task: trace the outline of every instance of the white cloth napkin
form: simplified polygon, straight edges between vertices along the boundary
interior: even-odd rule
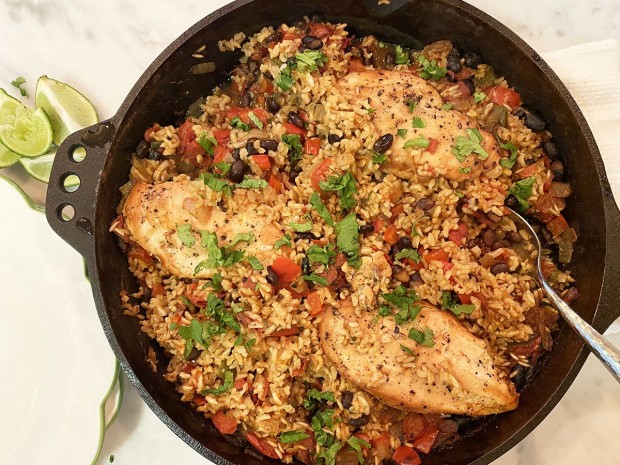
[[[620,153],[618,153],[618,139],[620,135],[620,72],[618,60],[618,43],[614,40],[605,40],[575,46],[548,53],[541,54],[562,80],[569,90],[581,109],[594,135],[604,161],[608,178],[617,202],[620,201]],[[620,332],[620,319],[609,328],[608,333]]]

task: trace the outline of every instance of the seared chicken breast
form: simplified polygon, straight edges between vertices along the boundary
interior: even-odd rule
[[[497,166],[502,153],[498,143],[490,133],[478,128],[472,119],[458,111],[442,108],[443,102],[438,92],[425,80],[407,72],[383,70],[369,70],[360,72],[352,72],[340,79],[337,86],[340,93],[355,104],[366,100],[374,112],[369,116],[379,135],[391,134],[395,136],[390,155],[384,166],[384,170],[404,179],[410,179],[416,174],[424,178],[442,176],[453,181],[461,181],[478,176]],[[469,128],[478,129],[482,138],[481,145],[488,154],[485,159],[476,153],[470,153],[462,162],[452,153],[458,137],[469,138],[465,131]],[[429,142],[429,147],[418,147],[404,148],[406,141],[422,138]],[[397,129],[407,129],[404,139],[396,138]],[[419,118],[417,126],[425,127],[413,127],[414,118]]]
[[[217,206],[208,206],[203,197],[204,182],[200,181],[180,180],[154,185],[139,183],[134,186],[127,198],[123,211],[126,226],[135,242],[160,261],[169,272],[182,278],[210,278],[216,270],[202,267],[195,273],[197,266],[210,257],[208,251],[201,243],[201,231],[213,232],[217,235],[219,247],[228,245],[238,234],[253,233],[255,240],[250,243],[241,243],[235,248],[245,250],[247,256],[255,256],[260,262],[272,259],[273,245],[282,235],[278,227],[273,224],[273,215],[268,213],[266,216],[258,215],[252,206],[240,201],[234,212],[230,209],[224,211]],[[196,242],[190,247],[184,244],[178,234],[179,225],[190,225],[190,232]]]
[[[375,321],[376,312],[363,312],[357,314],[350,301],[345,301],[337,308],[333,307],[325,312],[319,328],[321,343],[325,355],[336,367],[341,375],[387,404],[401,410],[423,413],[446,413],[476,416],[494,414],[515,409],[518,404],[518,394],[510,381],[502,377],[493,363],[485,342],[471,334],[449,313],[425,303],[414,321],[396,326],[393,317],[383,317]],[[426,328],[432,331],[432,346],[420,345],[408,337],[409,331],[413,328],[423,333]]]

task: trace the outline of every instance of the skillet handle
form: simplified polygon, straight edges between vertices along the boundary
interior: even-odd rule
[[[89,258],[94,252],[94,245],[96,202],[101,176],[115,132],[115,127],[109,119],[96,125],[78,131],[68,136],[58,149],[54,160],[46,196],[46,217],[51,228],[82,255]],[[65,187],[65,181],[69,175],[76,175],[79,179],[79,187]]]
[[[607,195],[604,199],[607,229],[606,234],[606,251],[604,276],[601,303],[600,307],[602,311],[598,312],[593,323],[594,328],[603,333],[616,319],[620,318],[620,259],[619,255],[620,249],[620,212],[611,192],[611,190],[608,185],[606,190],[604,190]]]

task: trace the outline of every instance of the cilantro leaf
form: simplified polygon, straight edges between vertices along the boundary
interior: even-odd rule
[[[279,75],[276,81],[276,85],[285,91],[289,90],[296,81],[291,77],[292,65],[288,65],[283,69],[281,70]],[[296,62],[294,66],[296,68]]]
[[[196,241],[191,231],[191,225],[187,224],[177,224],[177,234],[181,241],[185,246],[190,248],[194,246]]]
[[[229,391],[230,391],[233,385],[233,371],[226,371],[224,375],[224,381],[220,385],[220,386],[214,389],[203,389],[200,393],[201,395],[205,395],[209,394],[214,395],[220,395]]]
[[[228,246],[230,248],[234,247],[237,244],[241,242],[245,242],[249,244],[253,243],[255,241],[255,237],[253,232],[248,232],[250,233],[239,233],[236,235]]]
[[[449,102],[445,103],[441,106],[441,109],[447,111],[452,109],[454,105],[453,103]]]
[[[404,102],[408,107],[410,113],[413,113],[419,102],[420,98],[411,98],[404,101]]]
[[[429,61],[424,55],[418,55],[418,63],[421,68],[419,76],[425,79],[439,80],[445,76],[447,72],[447,68],[438,66],[436,60]]]
[[[333,227],[334,225],[334,221],[330,213],[327,208],[322,201],[319,194],[315,191],[311,196],[309,201],[311,206],[315,209],[327,224]]]
[[[17,88],[20,92],[21,96],[25,97],[29,97],[28,91],[21,86],[26,82],[26,81],[24,77],[20,76],[15,79],[15,80],[11,81],[11,85]]]
[[[222,192],[229,197],[232,193],[233,188],[230,183],[229,183],[220,176],[212,173],[207,172],[201,174],[200,177],[206,185],[214,191],[218,192]]]
[[[222,175],[227,175],[230,170],[232,166],[232,164],[231,163],[223,162],[217,162],[219,163],[214,163],[213,166],[218,169],[222,172]]]
[[[197,139],[198,144],[210,155],[214,155],[214,149],[218,144],[215,138],[209,135],[204,131]]]
[[[303,157],[303,147],[301,143],[301,139],[299,135],[295,134],[286,134],[282,136],[282,141],[287,145],[289,150],[288,155],[291,163],[295,163]]]
[[[359,266],[360,259],[359,254],[360,245],[359,242],[359,227],[355,213],[350,213],[348,215],[335,225],[337,240],[337,246],[348,257],[348,263],[355,267]]]
[[[332,244],[328,244],[322,247],[315,245],[310,246],[307,251],[306,255],[311,263],[319,263],[324,265],[328,265],[331,262],[335,255],[334,247]]]
[[[372,151],[371,151],[373,155],[373,163],[380,164],[385,163],[383,162],[387,161],[387,155],[385,155],[385,154]]]
[[[460,169],[459,167],[459,172],[466,174],[470,172],[471,172],[471,167],[461,167]]]
[[[406,346],[402,344],[400,344],[401,351],[402,350],[409,355],[414,356],[415,358],[416,354],[413,351],[413,350]]]
[[[397,136],[402,137],[400,138],[404,139],[408,131],[407,129],[398,129],[397,132]]]
[[[422,118],[418,117],[415,117],[412,122],[412,127],[415,128],[425,128],[426,126]]]
[[[351,172],[347,172],[340,176],[332,176],[325,180],[320,182],[319,185],[321,189],[328,192],[330,191],[339,192],[341,203],[342,208],[346,210],[352,208],[355,204],[354,194],[357,192],[355,179]]]
[[[362,447],[366,448],[370,448],[372,446],[368,442],[355,436],[351,436],[346,442],[353,450],[357,452],[358,459],[360,464],[364,463],[364,459],[362,453]]]
[[[297,430],[291,431],[281,433],[279,437],[280,442],[284,444],[288,444],[298,442],[302,440],[306,439],[310,437],[304,430]]]
[[[234,185],[238,188],[248,188],[246,189],[255,188],[266,188],[268,185],[267,181],[263,179],[257,179],[245,177],[242,181],[241,183],[238,183]]]
[[[307,50],[302,53],[296,53],[295,58],[297,62],[297,67],[299,71],[304,72],[311,72],[315,70],[320,66],[322,66],[328,61],[328,57],[322,51],[316,50]]]
[[[409,58],[409,54],[407,51],[403,50],[402,46],[396,44],[395,49],[395,58],[394,62],[397,64],[404,64],[408,65],[410,62]]]
[[[250,126],[246,123],[243,122],[239,116],[235,116],[230,122],[230,127],[235,128],[241,129],[245,131],[249,131],[250,130]]]
[[[476,103],[478,103],[484,100],[487,96],[484,92],[475,92],[473,95],[475,104]]]
[[[318,275],[314,273],[309,274],[311,275],[302,276],[304,280],[313,282],[321,286],[327,286],[329,281],[325,278]]]
[[[221,274],[217,273],[215,273],[211,278],[209,283],[207,284],[211,286],[214,291],[218,291],[222,290],[222,288],[221,283],[223,278]],[[204,285],[203,288],[204,290]]]
[[[264,126],[262,121],[251,111],[248,113],[248,117],[260,131],[261,128],[262,130]]]
[[[510,141],[504,142],[501,139],[497,138],[500,147],[506,150],[510,151],[510,157],[507,159],[504,158],[499,160],[500,166],[510,169],[515,165],[518,154],[518,149],[516,145]]]
[[[397,324],[402,324],[411,321],[416,318],[422,308],[415,303],[419,301],[419,298],[416,292],[412,290],[406,290],[401,284],[391,293],[380,294],[382,298],[398,310],[394,317]]]
[[[435,345],[434,334],[432,330],[427,327],[425,327],[422,332],[414,328],[411,328],[407,336],[414,341],[419,344],[427,347],[431,347]]]
[[[410,139],[406,141],[403,147],[405,149],[415,147],[427,148],[430,144],[429,140],[423,137],[419,137],[415,139]]]
[[[247,351],[250,351],[252,347],[256,344],[256,339],[254,338],[252,338],[250,339],[244,343],[244,345]]]
[[[291,242],[290,238],[288,234],[285,234],[283,237],[275,242],[274,247],[275,250],[278,250],[283,246],[291,247]]]
[[[237,332],[241,331],[240,325],[236,320],[233,312],[226,308],[223,300],[219,299],[215,294],[209,294],[207,298],[207,304],[203,311],[209,317],[213,318],[222,326],[228,327]],[[225,331],[218,330],[217,333],[222,333]]]
[[[337,454],[342,447],[341,443],[336,440],[333,444],[326,449],[323,450],[319,453],[318,458],[324,460],[324,465],[336,465],[336,458]]]
[[[264,267],[256,257],[250,256],[251,257],[247,257],[247,261],[250,263],[251,267],[255,270],[259,270],[259,271],[264,269]]]
[[[322,392],[314,388],[312,388],[307,391],[306,395],[306,399],[303,400],[303,405],[307,410],[311,410],[317,406],[323,401],[330,402],[335,402],[334,394],[328,391]]]
[[[312,231],[313,227],[313,224],[312,220],[310,220],[304,223],[302,223],[290,222],[288,226],[296,232],[307,232]]]
[[[463,313],[467,314],[471,314],[475,310],[476,306],[473,304],[463,305],[465,304],[458,304],[452,297],[451,293],[448,291],[442,291],[442,308],[450,311],[457,316],[461,315]]]
[[[418,264],[421,260],[422,258],[416,249],[403,249],[395,255],[395,260],[400,260],[404,258],[409,258],[413,260]]]
[[[535,176],[531,176],[531,177],[521,180],[515,183],[509,191],[510,194],[514,195],[517,199],[519,203],[520,207],[520,211],[526,211],[529,207],[528,199],[532,196],[533,185],[535,181]]]
[[[483,138],[478,129],[472,128],[467,128],[466,133],[467,137],[462,136],[458,136],[455,144],[452,150],[452,152],[456,157],[458,161],[462,163],[469,154],[476,153],[481,159],[485,159],[488,157],[488,153],[481,145]]]
[[[189,326],[178,326],[178,332],[179,336],[186,340],[186,345],[184,355],[185,359],[190,354],[196,343],[198,343],[204,347],[204,348],[208,348],[208,344],[203,337],[204,327],[202,323],[196,319],[192,319]]]

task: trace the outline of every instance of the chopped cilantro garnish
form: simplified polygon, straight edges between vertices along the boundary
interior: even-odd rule
[[[248,232],[250,233],[239,233],[236,235],[228,246],[230,248],[234,247],[237,244],[241,242],[245,242],[249,244],[255,242],[255,238],[253,232]]]
[[[307,50],[302,53],[297,53],[295,57],[297,61],[297,67],[299,71],[304,72],[312,72],[320,66],[324,65],[328,61],[328,57],[321,51],[317,50]]]
[[[289,152],[289,159],[291,163],[295,163],[303,157],[303,145],[302,147],[300,136],[295,134],[286,134],[282,136],[282,141],[288,146]]]
[[[191,225],[187,224],[177,224],[177,232],[178,236],[183,244],[187,247],[193,247],[195,244],[195,238],[192,233],[191,229]]]
[[[299,232],[307,232],[312,231],[313,227],[313,223],[311,219],[308,221],[303,223],[291,222],[289,223],[289,227],[294,230],[292,231]]]
[[[22,76],[18,76],[15,80],[11,81],[11,85],[12,85],[17,88],[20,92],[21,96],[25,97],[29,97],[28,91],[21,86],[27,81]]]
[[[187,306],[193,306],[192,302],[184,295],[183,295],[180,297],[183,303]]]
[[[275,242],[274,247],[275,250],[278,250],[283,246],[291,247],[291,242],[290,237],[286,233],[283,237]]]
[[[415,117],[412,122],[412,127],[415,128],[423,128],[426,126],[422,118],[418,117]]]
[[[416,318],[421,309],[421,307],[415,303],[420,300],[416,292],[412,290],[407,290],[401,285],[391,293],[380,294],[382,298],[398,310],[394,317],[397,324],[402,324],[411,321]],[[386,313],[385,308],[382,313]]]
[[[474,304],[462,305],[464,304],[458,304],[452,297],[451,293],[448,291],[442,291],[442,309],[449,310],[453,313],[458,316],[463,313],[467,314],[471,314],[476,308]]]
[[[427,347],[431,347],[435,345],[434,337],[434,333],[430,328],[426,327],[422,332],[414,328],[411,328],[407,336],[414,341],[419,344]]]
[[[208,172],[200,174],[200,177],[207,186],[213,190],[217,192],[222,192],[229,197],[232,194],[233,186],[219,175]]]
[[[407,51],[403,50],[402,46],[396,44],[395,49],[395,58],[394,62],[397,64],[409,64],[410,62],[409,58],[409,54]]]
[[[441,106],[441,109],[447,111],[452,109],[454,105],[453,103],[449,102],[445,103]]]
[[[186,340],[186,345],[184,355],[185,359],[190,354],[196,343],[198,343],[206,348],[208,345],[203,335],[207,333],[205,325],[196,319],[192,319],[189,326],[182,326],[178,327],[178,333],[182,338]]]
[[[429,61],[425,56],[419,54],[418,59],[418,64],[420,65],[421,69],[418,75],[424,79],[429,79],[438,80],[444,77],[447,73],[447,69],[443,67],[438,66],[436,60]]]
[[[403,147],[405,149],[415,147],[427,148],[429,146],[430,142],[426,138],[422,137],[419,137],[414,139],[410,139],[406,141]]]
[[[230,170],[232,166],[232,164],[231,163],[223,162],[217,162],[219,163],[214,163],[213,166],[221,171],[222,175],[227,175]]]
[[[295,62],[286,65],[281,71],[276,81],[276,85],[285,91],[289,90],[296,81],[291,77],[291,73],[292,69],[297,67],[297,63]]]
[[[263,129],[264,126],[262,121],[251,111],[248,113],[248,117],[254,124],[258,129]]]
[[[397,132],[397,136],[402,137],[400,138],[404,139],[408,131],[407,129],[398,129]]]
[[[476,103],[478,103],[484,100],[487,96],[485,93],[480,91],[481,92],[475,92],[473,95],[475,104]]]
[[[177,323],[174,322],[169,325],[170,330],[174,330],[178,328],[179,327],[178,323]]]
[[[531,177],[521,180],[515,183],[509,191],[509,193],[515,196],[519,203],[521,212],[529,208],[528,200],[532,195],[532,188],[535,181],[535,176],[531,176]]]
[[[334,225],[334,221],[330,213],[327,208],[322,201],[319,194],[315,191],[311,196],[309,201],[311,206],[315,209],[327,224],[333,227]]]
[[[320,403],[324,401],[331,402],[335,402],[334,394],[328,391],[322,392],[314,388],[312,388],[307,391],[306,395],[306,399],[303,401],[303,405],[307,410],[311,410],[316,407]]]
[[[368,442],[355,436],[350,436],[348,440],[347,439],[347,443],[357,454],[359,463],[362,464],[364,463],[364,458],[362,454],[362,447],[366,448],[370,448],[372,446]]]
[[[387,156],[384,154],[372,151],[373,157],[373,163],[380,164],[385,163],[383,162],[387,161]]]
[[[303,279],[307,281],[313,282],[321,286],[327,286],[328,282],[329,281],[325,278],[320,276],[314,273],[312,273],[309,275],[303,276]]]
[[[357,192],[355,180],[351,172],[347,172],[340,176],[331,176],[326,180],[318,183],[322,190],[327,191],[334,191],[340,193],[340,202],[343,209],[347,210],[351,208],[355,205],[355,201],[354,194]]]
[[[200,394],[205,395],[211,394],[212,395],[219,395],[230,391],[233,385],[233,371],[226,371],[224,375],[224,381],[220,385],[220,386],[214,389],[205,389],[200,392]]]
[[[404,258],[408,258],[414,260],[418,264],[421,260],[422,258],[416,249],[404,249],[397,253],[396,252],[395,258],[396,260],[400,260]]]
[[[244,343],[244,345],[247,351],[250,351],[252,347],[256,344],[256,339],[254,338],[252,338],[250,339]]]
[[[286,444],[294,443],[306,439],[310,437],[304,430],[297,430],[291,431],[281,433],[279,439],[281,443]]]
[[[202,241],[202,246],[208,250],[209,258],[200,262],[194,270],[194,275],[203,269],[217,268],[218,266],[227,267],[243,260],[245,255],[243,251],[232,250],[232,247],[241,241],[255,240],[252,233],[242,234],[237,235],[229,247],[220,247],[215,233],[207,231],[201,231]]]
[[[264,269],[264,267],[256,257],[251,256],[246,259],[254,270],[259,270],[259,271]]]
[[[402,344],[400,344],[400,348],[406,353],[412,356],[415,356],[415,353],[408,347]]]
[[[337,240],[337,246],[348,257],[348,263],[355,267],[358,267],[360,263],[359,251],[360,247],[359,240],[359,227],[355,213],[350,213],[348,215],[335,225]]]
[[[372,114],[376,111],[372,108],[368,108],[367,111],[368,114]]]
[[[214,155],[214,149],[218,144],[215,138],[209,135],[204,131],[197,139],[198,144],[210,155]]]
[[[518,154],[518,149],[516,145],[511,141],[503,142],[501,139],[497,138],[500,147],[506,150],[510,151],[510,157],[507,159],[504,158],[499,160],[500,166],[510,169],[515,165]]]
[[[250,126],[242,121],[239,116],[235,116],[230,122],[230,127],[241,129],[245,131],[249,131],[250,130]]]
[[[248,188],[246,189],[255,188],[266,188],[268,185],[267,181],[263,179],[257,179],[245,177],[242,181],[242,182],[235,185],[238,188]]]
[[[412,99],[414,98],[405,100],[405,104],[408,106],[410,114],[411,113],[413,113],[419,101],[419,99]]]
[[[323,247],[316,245],[312,245],[307,249],[306,255],[311,263],[319,263],[324,265],[328,265],[331,262],[335,255],[334,247],[332,244],[328,244]]]
[[[221,283],[223,278],[221,274],[217,273],[216,273],[211,277],[209,285],[211,286],[214,291],[218,291],[222,290],[222,288]]]
[[[481,144],[483,138],[478,129],[472,128],[467,128],[466,133],[467,137],[461,136],[457,137],[455,145],[452,150],[452,152],[456,157],[459,162],[463,162],[468,155],[475,152],[482,159],[487,159],[488,154]]]
[[[460,169],[459,167],[459,172],[462,173],[466,174],[470,172],[471,172],[471,167],[461,167]]]
[[[321,450],[317,458],[324,461],[324,465],[336,465],[336,457],[342,446],[341,442],[336,441],[326,449]]]

